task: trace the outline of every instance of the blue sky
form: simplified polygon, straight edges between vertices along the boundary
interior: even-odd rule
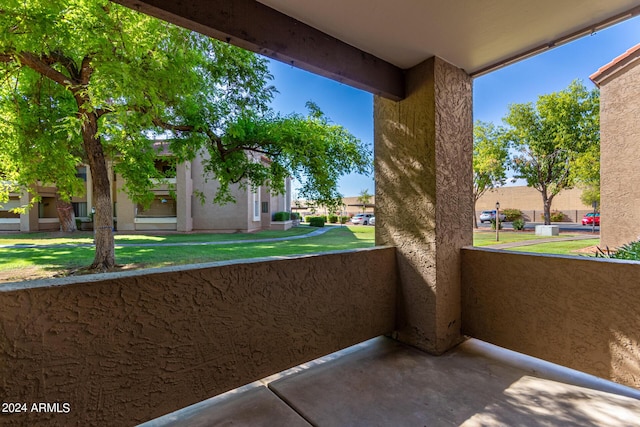
[[[474,119],[500,124],[509,104],[535,102],[540,95],[565,89],[574,79],[581,79],[589,88],[593,86],[588,76],[640,41],[640,17],[636,17],[591,35],[475,79],[473,94],[473,107]],[[270,69],[274,77],[274,83],[279,92],[272,104],[275,110],[285,114],[294,112],[306,113],[305,103],[310,100],[316,103],[332,121],[344,126],[356,136],[373,147],[373,98],[370,94],[276,61],[271,61]],[[373,176],[350,175],[340,180],[340,191],[345,196],[356,196],[366,188],[370,194],[374,193]]]

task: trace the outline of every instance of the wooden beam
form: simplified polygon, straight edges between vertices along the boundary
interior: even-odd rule
[[[111,0],[115,2],[150,15],[291,65],[332,79],[340,82],[396,101],[404,98],[404,71],[397,67],[377,57],[358,49],[301,22],[253,0]]]

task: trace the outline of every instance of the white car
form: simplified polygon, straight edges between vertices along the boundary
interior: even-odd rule
[[[375,216],[371,213],[362,213],[354,216],[351,220],[352,224],[356,225],[359,224],[363,225],[367,225],[369,224],[369,220]]]
[[[491,220],[495,220],[496,214],[496,210],[485,210],[481,212],[480,218],[479,218],[481,223],[487,222],[491,222]],[[502,213],[500,213],[500,221],[503,222],[506,220],[506,215]]]
[[[375,226],[375,216],[373,217],[371,217],[368,222],[369,225]]]

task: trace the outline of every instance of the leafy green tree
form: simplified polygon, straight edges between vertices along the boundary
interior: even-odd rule
[[[580,81],[574,81],[564,90],[539,97],[535,105],[531,103],[511,105],[504,120],[510,127],[506,134],[516,151],[511,162],[516,178],[524,178],[528,185],[540,192],[543,203],[545,224],[550,224],[551,206],[554,197],[564,189],[570,188],[576,183],[576,177],[572,170],[581,159],[594,152],[599,144],[599,93],[597,89],[589,91]]]
[[[357,199],[360,204],[362,204],[362,210],[364,213],[366,209],[366,205],[370,203],[372,196],[373,195],[369,194],[367,189],[362,189],[364,190],[361,190],[360,194]]]
[[[572,173],[578,186],[582,188],[581,201],[586,205],[591,206],[594,202],[600,205],[600,146],[599,139],[597,144],[593,144],[587,151],[577,158],[572,168]]]
[[[255,55],[104,0],[5,0],[0,7],[0,151],[7,162],[0,165],[0,175],[14,184],[2,187],[4,198],[12,187],[29,188],[36,180],[56,185],[61,199],[67,201],[79,191],[80,181],[75,175],[78,163],[87,163],[92,172],[96,253],[91,269],[108,270],[115,265],[112,206],[109,165],[124,178],[125,190],[131,199],[142,204],[150,203],[153,197],[151,190],[165,176],[153,166],[158,155],[152,141],[165,138],[177,162],[190,160],[203,152],[206,172],[221,182],[214,202],[231,202],[230,185],[236,183],[245,188],[268,184],[276,192],[284,192],[284,177],[298,177],[303,184],[300,194],[320,201],[338,199],[337,180],[340,175],[353,171],[365,172],[371,169],[370,152],[364,145],[343,128],[330,122],[315,105],[310,104],[308,116],[275,114],[268,108],[274,92],[266,61]],[[261,156],[269,157],[269,162],[260,161]]]
[[[489,190],[503,185],[506,181],[506,174],[509,157],[508,146],[508,142],[504,137],[504,131],[493,124],[480,121],[476,121],[474,125],[473,166],[474,227],[477,228],[477,221],[475,205],[478,199]]]

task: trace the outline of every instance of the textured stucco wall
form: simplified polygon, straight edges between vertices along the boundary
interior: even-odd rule
[[[397,247],[400,280],[399,313],[397,339],[436,354],[444,352],[460,340],[460,255],[459,248],[472,244],[472,113],[471,80],[463,71],[437,58],[431,58],[407,72],[407,98],[399,103],[376,96],[374,103],[375,170],[376,176],[376,243],[380,245],[392,245]]]
[[[463,288],[462,293],[463,329],[465,334],[511,349],[640,389],[640,263],[598,259],[582,259],[573,257],[520,254],[477,248],[466,249],[462,253]]]
[[[280,260],[226,263],[110,275],[90,276],[3,286],[0,290],[0,400],[4,402],[66,402],[72,406],[69,414],[0,415],[1,425],[35,425],[46,421],[59,426],[126,426],[150,419],[320,356],[394,330],[396,281],[395,254],[393,247],[372,249]]]
[[[640,187],[637,183],[637,177],[640,161],[640,60],[622,70],[611,79],[601,84],[600,120],[601,134],[601,212],[603,219],[601,229],[601,242],[603,246],[616,247],[640,238]]]

